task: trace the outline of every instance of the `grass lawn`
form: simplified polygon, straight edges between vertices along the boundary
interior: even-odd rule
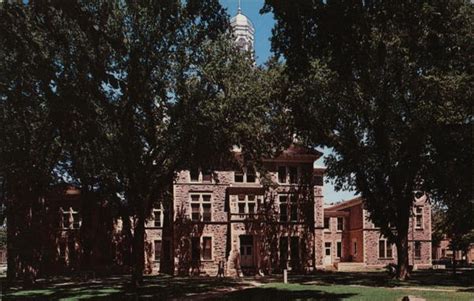
[[[400,300],[405,296],[410,295],[424,298],[427,300],[474,300],[474,292],[464,292],[458,291],[452,292],[426,291],[388,288],[384,287],[370,287],[346,285],[324,285],[270,283],[260,287],[248,289],[227,294],[224,299],[229,300],[243,300],[247,301],[262,300],[276,301],[297,300],[306,300],[304,301],[316,300]],[[214,300],[221,300],[224,298],[217,298]]]
[[[108,277],[89,281],[61,277],[39,280],[36,288],[29,290],[24,290],[20,288],[13,288],[8,291],[1,291],[0,300],[159,300],[268,300],[272,301],[287,300],[398,300],[405,296],[410,295],[424,298],[428,300],[474,300],[474,271],[466,271],[454,278],[448,271],[421,271],[413,274],[409,281],[401,282],[390,279],[384,272],[358,273],[328,272],[320,272],[310,275],[293,275],[289,277],[290,284],[281,284],[281,275],[261,278],[250,277],[242,279],[227,278],[222,280],[211,277],[184,277],[156,276],[145,277],[144,285],[136,291],[128,287],[129,276]]]

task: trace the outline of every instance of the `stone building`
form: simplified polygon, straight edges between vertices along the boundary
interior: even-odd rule
[[[249,166],[239,170],[213,171],[197,170],[179,172],[174,186],[172,212],[163,212],[175,216],[169,236],[165,230],[160,234],[150,231],[159,231],[154,229],[147,229],[148,244],[152,244],[155,260],[165,261],[170,259],[169,255],[173,253],[174,261],[165,263],[167,267],[174,266],[174,274],[204,273],[217,274],[219,261],[228,275],[235,275],[258,272],[262,273],[277,269],[287,268],[291,270],[309,270],[321,265],[321,241],[317,239],[321,237],[323,215],[322,174],[319,170],[313,174],[313,163],[321,156],[319,152],[294,145],[274,159],[264,160],[263,167],[264,173],[259,173]]]
[[[258,171],[251,166],[217,171],[202,169],[178,171],[170,200],[161,200],[159,207],[153,209],[146,224],[145,247],[145,272],[190,275],[206,274],[215,276],[221,269],[226,276],[276,272],[287,269],[293,272],[305,272],[317,269],[356,269],[379,268],[396,261],[396,250],[367,219],[368,215],[360,198],[324,208],[323,189],[324,168],[313,168],[315,161],[322,155],[318,151],[297,145],[293,145],[277,157],[264,159]],[[95,273],[128,272],[131,262],[130,248],[134,222],[133,218],[121,218],[120,208],[96,195],[81,195],[79,188],[61,187],[45,200],[44,215],[50,228],[43,231],[48,248],[44,250],[43,262],[52,274],[91,270]],[[429,203],[419,199],[414,206],[414,216],[410,221],[410,262],[419,268],[431,266],[431,211]],[[231,21],[236,43],[245,51],[254,51],[254,28],[249,19],[243,15],[240,10]]]

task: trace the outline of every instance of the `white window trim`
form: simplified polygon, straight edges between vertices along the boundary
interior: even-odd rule
[[[389,244],[387,239],[383,238],[379,238],[377,247],[378,249],[378,258],[381,259],[393,259],[394,257],[394,253],[393,255],[394,250],[393,248],[393,244]],[[384,241],[384,251],[386,253],[382,255],[384,256],[380,256],[380,247],[379,245],[380,241]],[[387,253],[388,247],[390,245],[392,253],[393,254],[389,257],[388,258]]]
[[[254,195],[255,197],[254,201],[249,201],[248,194],[244,194],[244,200],[240,200],[238,195],[233,195],[232,197],[234,200],[236,204],[235,210],[235,214],[245,215],[256,214],[258,211],[258,207],[259,203],[263,202],[263,196],[259,195]],[[249,210],[249,204],[255,204],[255,208],[254,212],[250,213]],[[244,204],[244,213],[239,212],[239,204]]]
[[[343,217],[337,217],[336,220],[336,231],[339,232],[343,232],[345,229],[345,218]],[[342,229],[339,229],[339,219],[342,219]]]
[[[331,232],[331,219],[333,218],[329,217],[324,217],[323,220],[323,228],[324,232]],[[324,219],[328,218],[326,219],[328,219],[328,228],[325,227]]]
[[[204,234],[200,237],[201,253],[200,255],[201,261],[206,262],[211,262],[215,260],[214,243],[214,235],[212,234]],[[204,259],[204,238],[211,238],[211,259]]]
[[[213,220],[213,198],[212,193],[193,192],[189,192],[189,206],[190,212],[189,216],[191,221],[198,222],[204,222],[203,219],[203,215],[204,211],[203,208],[203,204],[210,204],[210,215],[211,213],[210,221],[204,221],[207,222],[212,222]],[[199,204],[199,213],[200,217],[199,220],[193,220],[192,217],[192,204]],[[192,195],[199,195],[199,201],[197,202],[193,202],[192,199]],[[209,202],[205,202],[203,201],[203,197],[204,195],[208,195],[210,196],[210,200]]]
[[[343,247],[342,242],[339,238],[337,241],[336,239],[336,245],[335,243],[336,247],[335,258],[338,259],[342,258],[344,254],[343,253]],[[337,251],[338,251],[337,247],[339,243],[341,246],[341,250],[340,254],[341,253],[340,255],[342,256],[338,256]]]
[[[300,208],[299,199],[296,200],[297,212],[297,220],[295,220],[291,219],[291,197],[296,195],[289,193],[279,193],[278,196],[278,204],[279,222],[299,222],[301,219]],[[285,196],[288,200],[284,203],[287,204],[287,220],[283,221],[280,219],[281,215],[280,216],[281,211],[280,210],[282,202],[280,200],[281,196]]]
[[[277,165],[276,174],[276,179],[278,184],[294,185],[298,185],[301,178],[301,166],[287,165]],[[290,183],[290,167],[296,167],[297,170],[296,181],[295,183]],[[286,175],[285,182],[280,182],[279,169],[282,167],[284,167],[286,171]]]
[[[188,170],[188,177],[189,183],[201,183],[210,184],[214,183],[213,171],[211,171],[211,181],[207,182],[208,181],[204,182],[203,179],[203,173],[201,168],[199,168],[198,171],[198,180],[196,181],[192,180],[191,175],[191,170]]]
[[[74,227],[74,225],[76,222],[74,216],[75,214],[79,215],[79,212],[72,209],[70,206],[68,210],[63,210],[62,206],[61,208],[60,206],[61,218],[61,223],[60,228],[63,229],[80,229],[82,225],[82,218],[79,216],[78,224],[78,227]],[[66,217],[66,215],[68,219],[70,214],[72,214],[73,220],[69,227],[64,227],[64,222]]]
[[[424,211],[423,206],[415,206],[414,219],[415,229],[423,229],[424,221],[424,215],[423,217]],[[420,216],[421,216],[421,224],[419,227],[417,224],[417,217]],[[421,210],[420,214],[419,212],[418,214],[417,210],[419,207]]]
[[[247,177],[247,172],[248,168],[243,166],[242,171],[243,176],[243,180],[244,181],[240,182],[235,181],[235,179],[236,171],[233,171],[233,183],[240,184],[259,184],[260,182],[260,173],[255,170],[254,171],[255,181],[253,182],[248,182]]]
[[[151,221],[151,226],[149,227],[156,228],[163,228],[164,224],[164,216],[165,212],[164,208],[162,204],[160,204],[160,208],[153,208],[153,213]],[[160,226],[155,226],[156,212],[160,212]]]
[[[298,185],[301,178],[301,166],[290,165],[286,165],[280,164],[282,165],[277,165],[276,175],[277,177],[277,183],[279,184],[294,185]],[[290,183],[290,167],[296,167],[296,183]],[[280,182],[280,171],[279,173],[280,167],[284,167],[286,172],[285,182]]]

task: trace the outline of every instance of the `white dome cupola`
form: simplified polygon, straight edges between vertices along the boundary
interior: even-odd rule
[[[255,30],[253,25],[249,18],[242,14],[240,4],[240,0],[239,2],[238,11],[236,15],[230,19],[230,23],[235,40],[236,45],[242,50],[254,52],[254,36]]]

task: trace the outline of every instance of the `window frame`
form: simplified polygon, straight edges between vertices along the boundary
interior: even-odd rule
[[[203,235],[201,238],[201,260],[204,261],[213,261],[214,259],[214,254],[213,250],[214,246],[214,240],[212,235]],[[210,251],[210,256],[209,258],[205,258],[205,243],[205,239],[209,239],[210,241],[210,246],[209,253]]]
[[[330,217],[324,217],[323,220],[323,229],[326,231],[330,231],[331,219]],[[326,219],[327,221],[327,228],[326,225]]]
[[[423,206],[415,206],[414,216],[415,222],[415,229],[423,229],[424,220],[423,216],[424,210],[423,211]],[[418,224],[418,219],[420,220],[420,224]],[[418,212],[418,209],[420,209],[420,212]]]
[[[381,237],[378,242],[378,258],[381,259],[394,259],[393,250],[393,244],[394,243],[390,244],[387,239],[382,239]],[[381,243],[382,241],[383,243],[383,247],[384,251],[383,254],[380,254],[381,248],[380,249]],[[389,254],[389,249],[390,251],[390,256],[388,256]],[[381,256],[382,255],[384,256]]]
[[[422,250],[421,241],[417,241],[419,240],[415,241],[414,242],[414,247],[413,245],[414,251],[414,259],[418,260],[421,259]]]
[[[301,166],[297,165],[278,165],[277,168],[277,180],[278,184],[295,185],[297,185],[300,181],[301,175],[302,173]],[[285,168],[285,177],[284,181],[281,181],[282,179],[280,172],[280,168],[281,169]],[[292,171],[293,167],[295,169],[296,173],[294,174],[295,178],[293,180],[292,177]]]
[[[161,202],[160,203],[159,208],[153,208],[152,213],[153,213],[152,215],[153,219],[151,220],[153,229],[154,228],[163,228],[164,226],[164,217],[165,211],[163,206]],[[160,213],[160,218],[159,225],[158,227],[156,221],[157,223],[156,213]]]
[[[258,184],[259,182],[258,177],[259,175],[257,171],[252,167],[243,167],[242,169],[234,171],[233,183],[248,184]],[[236,179],[237,175],[242,176],[242,181],[236,181]],[[249,181],[249,175],[253,175],[254,179],[254,181]],[[249,173],[250,168],[251,169],[253,170],[253,173]]]
[[[60,228],[63,230],[77,230],[81,228],[82,224],[82,219],[80,213],[71,207],[70,206],[68,210],[64,210],[61,206],[60,208],[61,216],[60,224]],[[69,216],[72,215],[72,219],[73,219],[71,223],[69,223]],[[65,227],[66,223],[67,221],[67,227],[66,225]]]
[[[279,193],[278,196],[279,219],[280,222],[293,223],[297,223],[301,221],[301,215],[300,208],[299,199],[296,194],[290,193]],[[286,220],[282,220],[281,210],[282,206],[286,211]],[[287,200],[284,202],[280,201],[283,197]],[[296,219],[294,219],[294,214],[296,214]]]
[[[336,243],[336,258],[339,259],[343,257],[343,249],[342,242],[341,240],[337,240]]]
[[[212,222],[213,220],[213,200],[212,193],[208,192],[190,192],[189,194],[190,212],[189,217],[191,221],[196,222]],[[197,219],[197,220],[193,218],[193,205],[195,205],[198,204],[199,206],[199,219]],[[210,216],[209,220],[204,220],[204,205],[209,205],[210,209],[209,210]],[[199,195],[198,201],[193,201],[193,200],[192,196],[196,196],[194,195]],[[209,196],[209,202],[205,202],[204,200],[204,196]]]
[[[193,179],[192,176],[192,169],[188,170],[188,177],[189,183],[206,183],[206,184],[210,183],[214,183],[213,170],[210,169],[206,170],[201,169],[203,168],[198,168],[197,171],[198,174],[196,175],[198,176],[197,180]],[[205,174],[207,175],[208,171],[209,173],[209,180],[204,180]]]
[[[341,232],[345,230],[345,218],[343,217],[337,217],[337,223],[336,230],[339,232]],[[341,225],[341,229],[339,226]],[[341,220],[341,223],[340,222]]]

